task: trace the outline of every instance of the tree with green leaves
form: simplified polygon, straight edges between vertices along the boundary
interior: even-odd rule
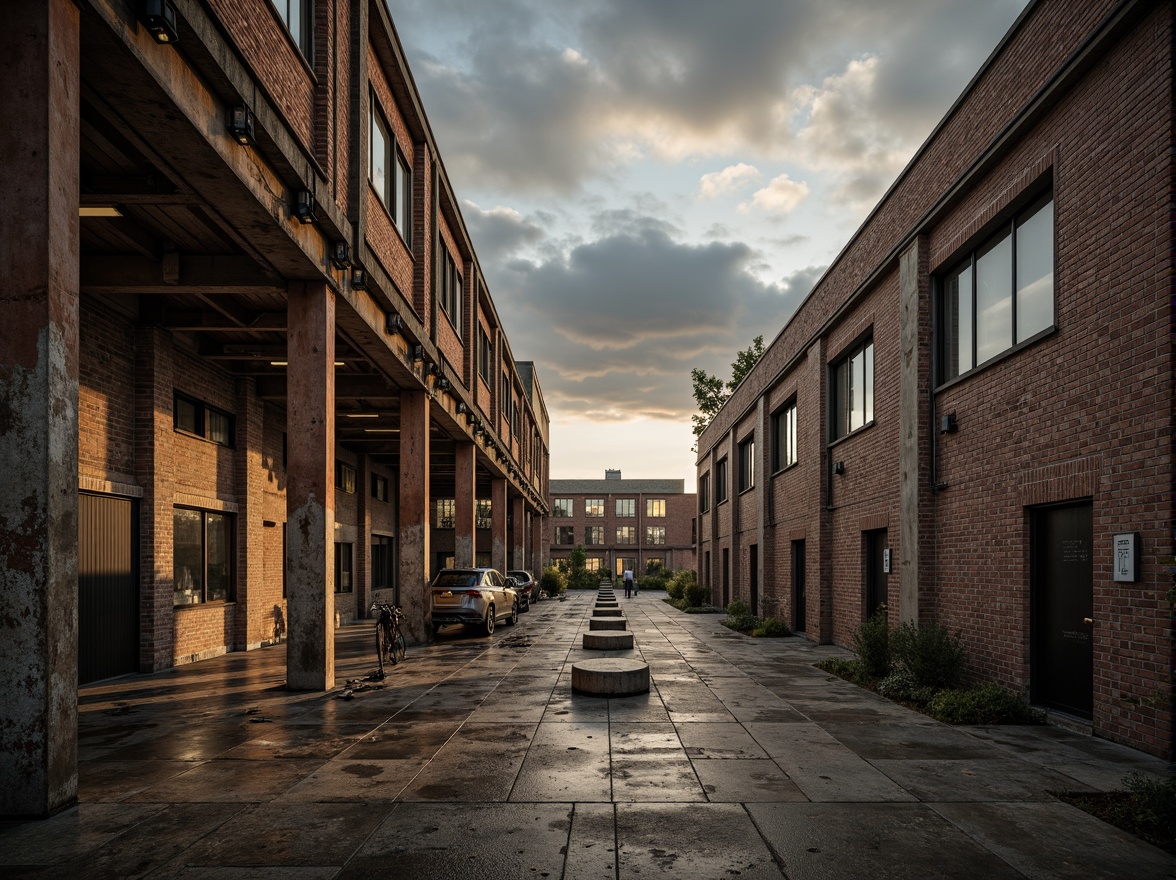
[[[732,373],[731,380],[725,381],[698,368],[691,370],[694,396],[700,412],[692,416],[693,432],[696,438],[700,436],[737,387],[758,361],[765,351],[763,334],[753,338],[751,346],[738,352],[735,360],[731,365]]]

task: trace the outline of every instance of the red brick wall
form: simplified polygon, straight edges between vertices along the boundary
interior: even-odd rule
[[[100,302],[89,297],[82,297],[79,330],[79,422],[86,427],[79,432],[79,467],[81,475],[123,483],[134,483],[134,333],[129,321],[115,314]]]

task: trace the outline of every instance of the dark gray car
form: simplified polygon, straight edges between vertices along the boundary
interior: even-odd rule
[[[520,599],[520,610],[525,612],[530,609],[530,604],[540,598],[538,584],[531,572],[524,570],[513,570],[507,572],[508,578],[513,578],[516,583],[516,590]]]

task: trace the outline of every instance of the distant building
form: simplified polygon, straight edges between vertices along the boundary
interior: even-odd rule
[[[551,535],[550,558],[554,564],[566,559],[575,547],[582,546],[586,554],[588,568],[616,576],[629,567],[639,576],[654,567],[670,570],[694,569],[696,565],[696,531],[697,495],[684,493],[684,480],[662,479],[622,479],[620,470],[606,470],[604,480],[550,480],[549,493]]]

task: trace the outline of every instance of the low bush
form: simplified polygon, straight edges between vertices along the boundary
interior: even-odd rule
[[[817,668],[860,686],[867,686],[872,681],[860,660],[853,660],[842,658],[828,658],[815,663]]]
[[[892,662],[907,673],[915,687],[936,690],[953,688],[958,684],[966,662],[966,653],[959,630],[953,635],[943,625],[931,623],[918,626],[910,622],[905,622],[889,633],[889,651]]]
[[[884,606],[860,625],[852,635],[852,643],[866,675],[876,679],[884,678],[891,670],[890,629],[886,610]]]
[[[758,625],[751,632],[752,636],[757,637],[765,637],[774,638],[790,636],[791,632],[790,627],[783,621],[774,617],[766,617],[759,621]]]
[[[686,613],[709,614],[715,614],[722,613],[723,610],[707,603],[696,606],[688,606],[683,609]]]
[[[878,683],[878,693],[888,699],[924,705],[929,702],[936,692],[934,688],[921,685],[907,670],[902,669],[892,672]]]
[[[696,573],[692,570],[687,569],[678,571],[674,574],[667,585],[667,593],[670,599],[681,600],[685,598],[684,592],[686,587],[692,583],[696,583]]]
[[[549,567],[542,572],[539,581],[539,587],[543,594],[549,597],[554,598],[560,596],[567,590],[565,575],[557,567]]]
[[[926,708],[929,715],[944,723],[962,725],[1022,724],[1040,722],[1040,714],[1029,706],[1023,698],[993,683],[985,683],[969,689],[947,689],[939,691],[928,701]]]
[[[655,572],[647,574],[637,581],[638,590],[667,590],[669,579],[663,571],[659,570]]]
[[[710,588],[695,581],[686,584],[684,588],[684,593],[683,597],[687,604],[687,607],[697,607],[709,602],[710,594]]]

